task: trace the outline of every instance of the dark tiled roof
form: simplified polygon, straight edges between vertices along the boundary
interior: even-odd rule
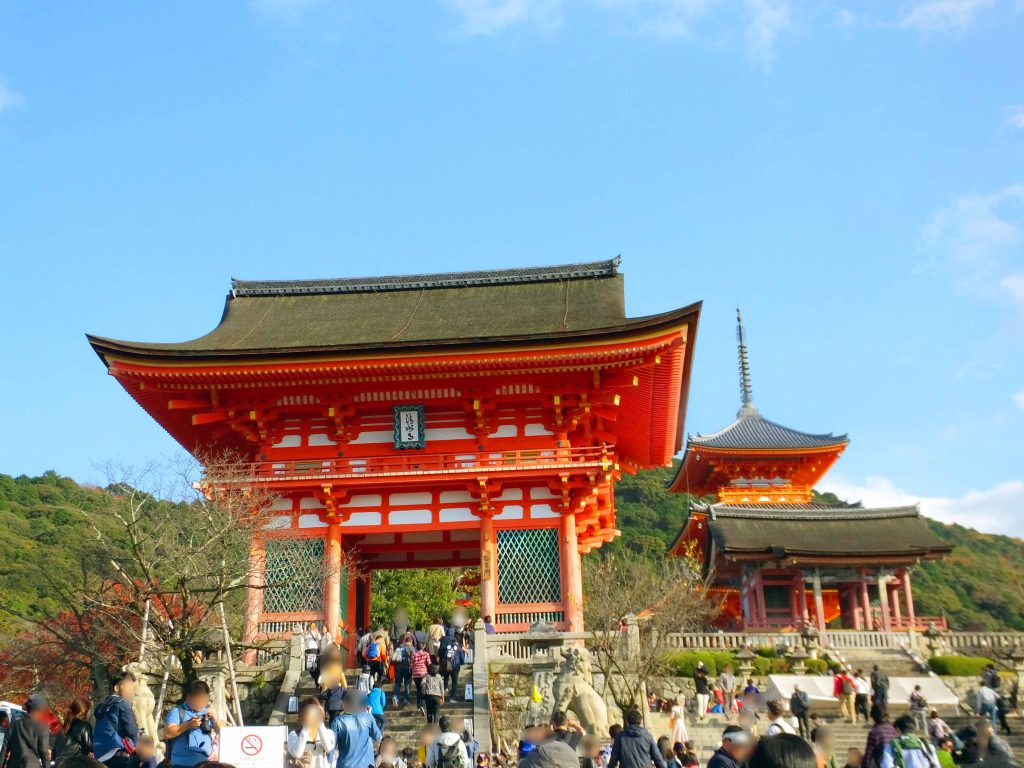
[[[819,434],[811,434],[788,428],[766,419],[752,406],[745,406],[740,412],[736,420],[721,431],[708,435],[700,435],[690,436],[688,441],[691,446],[731,449],[786,449],[819,448],[849,443],[847,435]]]
[[[947,552],[952,548],[932,532],[916,506],[872,509],[815,505],[773,505],[729,506],[716,504],[710,506],[709,528],[712,536],[720,550],[729,553],[762,553],[776,557],[787,557],[823,555],[906,555],[923,556],[929,554]]]
[[[288,280],[260,281],[232,279],[232,295],[237,297],[292,296],[318,294],[360,293],[518,284],[615,276],[621,259],[617,257],[610,260],[554,266],[395,276],[314,280]]]
[[[631,330],[648,331],[679,324],[697,316],[697,305],[641,318],[626,318],[623,277],[617,270],[618,259],[587,264],[463,273],[328,281],[235,282],[219,325],[206,335],[191,341],[176,343],[139,343],[92,336],[88,338],[98,352],[173,357],[214,357],[264,354],[325,353],[337,351],[527,342],[566,338],[600,338]]]

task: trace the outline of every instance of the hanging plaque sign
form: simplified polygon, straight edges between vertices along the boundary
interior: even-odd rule
[[[393,407],[394,431],[394,449],[421,449],[425,447],[424,410],[424,405],[402,405]]]

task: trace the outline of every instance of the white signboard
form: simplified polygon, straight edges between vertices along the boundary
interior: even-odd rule
[[[285,726],[260,726],[256,727],[226,727],[220,730],[220,746],[219,761],[240,768],[284,768],[284,761],[287,730]]]

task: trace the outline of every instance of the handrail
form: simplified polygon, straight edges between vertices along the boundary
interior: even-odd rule
[[[583,467],[611,468],[612,464],[602,447],[587,446],[571,448],[522,449],[498,451],[469,451],[454,453],[413,453],[300,460],[268,460],[249,464],[253,478],[259,481],[275,482],[310,479],[356,479],[374,477],[473,473],[485,470],[489,472],[511,472],[535,469],[573,469]]]

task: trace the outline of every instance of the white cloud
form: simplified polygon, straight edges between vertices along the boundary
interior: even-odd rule
[[[834,26],[841,28],[851,27],[855,23],[857,18],[855,14],[846,8],[836,11],[833,22]]]
[[[1013,401],[1017,408],[1024,412],[1024,390],[1018,392],[1013,395]]]
[[[1024,308],[1024,252],[1024,184],[1018,183],[989,194],[973,193],[962,197],[932,215],[923,230],[923,237],[926,247],[939,255],[941,265],[948,269],[961,286],[981,295],[1001,295]]]
[[[559,0],[444,0],[445,4],[457,10],[462,16],[462,29],[465,33],[474,35],[494,33],[507,27],[529,21],[547,28],[557,27],[561,22],[562,7]]]
[[[948,523],[956,523],[990,533],[1024,536],[1024,481],[1006,481],[984,490],[972,490],[958,497],[918,496],[897,487],[886,477],[872,476],[861,482],[848,481],[840,476],[835,476],[820,488],[849,501],[860,501],[867,507],[884,507],[920,504],[921,511],[925,516]]]
[[[749,4],[754,16],[746,27],[745,33],[750,54],[765,67],[770,67],[775,55],[774,49],[776,38],[792,25],[788,3],[777,0],[750,0]]]
[[[900,20],[900,26],[916,29],[927,32],[934,32],[948,30],[962,30],[971,26],[980,14],[994,5],[995,0],[925,0],[914,5]]]
[[[1010,108],[1010,116],[1007,121],[1006,125],[1015,128],[1024,129],[1024,105],[1017,105]]]
[[[24,103],[24,96],[20,93],[0,81],[0,113],[21,107]]]

